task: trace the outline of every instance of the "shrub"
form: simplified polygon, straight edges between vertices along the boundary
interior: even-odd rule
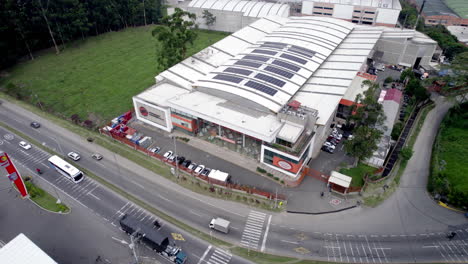
[[[403,147],[405,148],[402,148],[399,154],[399,157],[404,161],[408,161],[411,157],[413,153],[412,149],[408,147]]]
[[[31,198],[40,197],[44,195],[45,191],[37,187],[29,181],[28,180],[25,184],[27,188],[28,192],[31,197]]]
[[[397,140],[400,135],[403,128],[403,123],[399,122],[397,122],[394,126],[391,133],[391,137],[393,140]]]
[[[257,168],[257,172],[265,174],[263,173],[266,173],[266,170],[262,168],[258,167]]]
[[[277,181],[279,181],[279,177],[275,177],[273,178]]]
[[[76,124],[78,124],[80,122],[80,118],[78,114],[73,114],[71,117],[72,122]]]
[[[284,180],[281,180],[280,183],[283,184],[284,184]]]
[[[393,80],[393,78],[389,76],[390,77],[387,77],[384,81],[384,83],[391,83]]]
[[[271,173],[267,173],[267,176],[272,177],[273,177],[273,174]]]
[[[84,126],[88,128],[92,128],[93,126],[93,122],[90,120],[85,120],[83,123]]]

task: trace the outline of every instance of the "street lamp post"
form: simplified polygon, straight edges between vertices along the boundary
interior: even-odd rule
[[[175,175],[177,178],[177,179],[179,178],[178,169],[177,153],[176,142],[176,136],[172,135],[171,138],[172,136],[174,147],[174,154],[176,158],[175,159]]]

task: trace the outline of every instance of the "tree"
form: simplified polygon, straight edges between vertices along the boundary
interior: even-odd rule
[[[411,148],[407,147],[403,147],[400,152],[399,155],[399,156],[402,160],[403,161],[407,161],[412,157],[413,151]]]
[[[399,122],[398,122],[394,124],[391,134],[391,138],[394,140],[397,140],[399,137],[403,128],[403,123]]]
[[[426,100],[429,96],[429,95],[425,87],[422,86],[421,81],[416,78],[412,78],[408,83],[405,88],[405,92],[410,95],[415,97],[417,101],[422,101]]]
[[[185,11],[177,7],[173,15],[163,17],[161,21],[162,25],[157,26],[152,32],[152,34],[158,41],[158,47],[156,55],[158,61],[158,65],[163,69],[166,69],[174,65],[186,57],[188,45],[193,43],[197,36],[195,30],[194,32],[196,15]]]
[[[382,134],[380,130],[366,126],[361,125],[354,130],[353,135],[353,139],[345,141],[344,144],[346,152],[358,159],[358,161],[366,159],[372,156],[374,151],[378,148],[377,144]]]
[[[379,85],[366,79],[362,84],[364,86],[368,86],[368,89],[362,94],[357,95],[355,100],[356,104],[352,106],[354,114],[350,116],[348,121],[355,123],[356,127],[353,135],[353,139],[345,142],[345,150],[351,155],[361,160],[371,157],[374,151],[377,150],[377,144],[383,132],[381,127],[386,117],[383,112],[383,107],[377,100],[376,95]]]
[[[205,20],[205,22],[208,27],[212,26],[216,21],[216,18],[212,13],[207,10],[203,10],[203,16],[202,16]]]
[[[46,0],[46,3],[44,4],[41,2],[44,0],[37,0],[34,2],[38,5],[36,7],[40,13],[45,22],[48,29],[49,34],[52,41],[57,54],[61,53],[56,42],[53,31],[52,31],[48,16],[49,16],[49,11],[48,13],[49,5],[49,0]]]

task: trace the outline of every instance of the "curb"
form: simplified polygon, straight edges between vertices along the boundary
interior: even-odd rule
[[[69,208],[69,211],[65,213],[61,212],[58,212],[52,211],[41,206],[30,198],[26,198],[34,204],[41,209],[50,213],[58,214],[62,215],[66,215],[71,213],[71,208]]]
[[[296,211],[292,211],[286,210],[287,213],[298,214],[302,214],[317,215],[333,213],[335,213],[358,207],[355,205],[353,206],[352,206],[336,210],[330,211],[318,212],[314,212]]]

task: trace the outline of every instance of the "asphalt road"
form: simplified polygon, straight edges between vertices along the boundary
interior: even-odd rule
[[[83,158],[78,163],[107,180],[115,184],[159,209],[200,230],[209,233],[207,225],[212,216],[223,216],[232,222],[232,231],[228,236],[216,232],[212,235],[233,243],[272,253],[311,259],[367,263],[406,262],[468,262],[468,224],[462,215],[436,206],[430,199],[420,185],[406,187],[404,179],[413,173],[427,178],[428,159],[420,159],[414,154],[402,179],[402,187],[380,206],[374,209],[360,207],[355,209],[334,214],[314,216],[264,212],[231,202],[221,201],[190,192],[167,180],[97,146],[90,144],[72,133],[15,106],[5,103],[0,112],[0,120],[52,147],[59,148],[52,137],[58,138],[63,151],[79,150]],[[434,135],[447,107],[442,102],[430,113],[422,130]],[[426,155],[431,151],[433,137],[419,136],[414,148]],[[90,158],[91,153],[96,151],[104,155],[105,159],[99,163]],[[194,254],[190,259],[202,256],[208,247],[204,241],[205,248],[193,249]],[[456,230],[458,234],[456,238],[450,241],[444,237],[448,230]],[[44,124],[39,130],[30,129],[29,124],[33,119]],[[100,205],[96,198],[81,193],[82,198]],[[113,205],[110,210],[124,211],[126,207],[117,207],[121,205],[110,201]],[[93,189],[92,194],[102,198]],[[188,245],[184,249],[189,246],[191,239],[186,239]],[[209,252],[203,260],[210,256]],[[14,112],[14,118],[10,117]],[[182,231],[176,230],[183,235]]]
[[[20,148],[18,143],[23,139],[0,127],[0,135],[2,136],[0,149],[8,153],[16,165],[26,168],[24,174],[33,175],[34,181],[38,181],[50,186],[50,193],[54,194],[61,199],[71,200],[82,211],[86,211],[99,219],[102,225],[107,224],[105,229],[111,229],[114,233],[106,243],[114,241],[113,243],[122,244],[118,250],[113,249],[108,252],[108,260],[121,259],[122,249],[128,249],[129,237],[120,233],[119,220],[124,214],[132,215],[144,224],[151,226],[155,220],[159,220],[163,225],[158,231],[170,238],[171,244],[175,243],[183,249],[189,256],[187,263],[198,263],[201,256],[205,255],[206,261],[213,256],[217,256],[226,261],[221,263],[246,263],[246,262],[221,249],[212,246],[198,239],[166,222],[162,221],[156,216],[146,211],[133,203],[128,201],[112,192],[92,179],[85,176],[84,180],[77,184],[72,182],[48,166],[47,159],[52,155],[35,146],[28,150]],[[152,259],[164,263],[171,263],[143,246],[139,246],[139,256],[144,259]],[[113,173],[105,170],[105,160],[97,161],[83,155],[81,160],[77,162],[82,166],[83,162],[94,163],[100,168],[104,168],[102,173]],[[73,224],[68,219],[64,218],[60,225],[68,227]],[[81,217],[82,224],[89,225],[89,221],[85,217]],[[35,168],[39,168],[44,172],[40,175],[36,175]],[[68,145],[60,146],[65,151],[69,151]],[[24,232],[22,228],[15,229],[14,233]],[[128,259],[114,263],[129,263]],[[74,247],[72,243],[67,243],[69,249]],[[120,173],[124,172],[126,168],[119,168]],[[63,230],[58,234],[65,234],[68,232]],[[52,236],[57,236],[58,232],[54,232]],[[160,195],[161,200],[167,199]],[[29,228],[34,230],[34,225]],[[88,239],[94,239],[91,235]],[[74,212],[76,207],[72,207]]]

